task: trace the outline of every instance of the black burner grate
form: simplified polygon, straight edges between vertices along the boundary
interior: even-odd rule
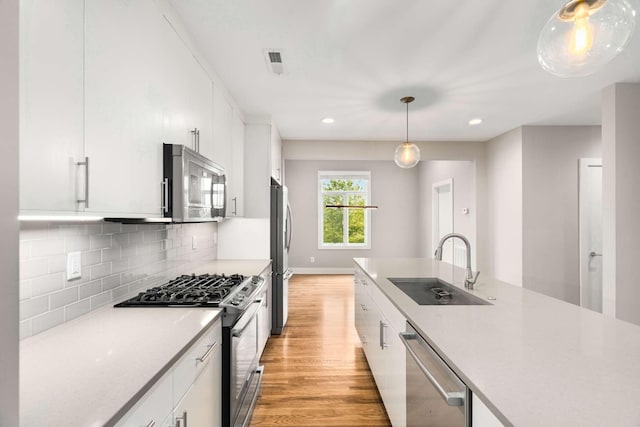
[[[204,275],[182,275],[160,286],[151,288],[130,299],[116,305],[116,307],[157,306],[184,305],[189,306],[217,306],[231,291],[246,279],[241,275],[232,275],[206,274]]]

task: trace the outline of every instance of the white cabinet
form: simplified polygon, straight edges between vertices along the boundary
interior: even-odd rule
[[[20,98],[20,157],[20,209],[23,214],[68,213],[76,211],[76,179],[78,167],[75,163],[83,157],[83,88],[84,0],[20,0],[20,44],[19,48],[20,72],[19,94]]]
[[[212,160],[225,168],[227,179],[227,217],[244,217],[244,167],[245,125],[239,114],[225,96],[222,89],[214,87],[213,98],[213,116],[214,120],[213,135],[213,149]]]
[[[373,282],[368,279],[361,270],[357,269],[354,278],[354,306],[355,325],[363,345],[366,357],[383,401],[385,408],[393,426],[398,427],[406,425],[406,359],[404,347],[397,334],[405,329],[405,320],[402,315],[382,293]]]
[[[262,355],[267,342],[271,334],[271,320],[272,314],[271,310],[272,292],[271,269],[270,267],[259,275],[267,282],[267,286],[261,298],[261,306],[258,312],[258,354]]]
[[[489,409],[480,398],[479,398],[472,392],[472,425],[475,427],[503,427],[503,425],[493,413]]]
[[[245,125],[238,113],[234,111],[232,126],[232,158],[230,170],[227,175],[228,179],[228,216],[244,217],[244,172],[245,142]]]
[[[59,2],[40,0],[21,1],[20,88],[20,148],[21,214],[68,213],[118,217],[161,217],[162,143],[178,143],[197,149],[208,158],[213,156],[213,99],[211,79],[167,20],[155,0],[63,0]]]
[[[177,421],[187,419],[186,426],[199,426],[216,427],[221,425],[221,366],[222,354],[219,350],[210,356],[211,360],[204,365],[202,371],[191,386],[187,391],[182,399],[176,406],[173,412],[173,416],[172,425],[177,425]],[[184,420],[182,425],[185,425]]]
[[[193,130],[198,129],[200,145],[205,153],[211,153],[212,112],[211,81],[179,37],[165,19],[153,0],[130,1],[122,0],[94,0],[86,4],[85,105],[85,154],[89,159],[89,207],[84,210],[104,215],[160,216],[162,171],[162,142],[183,144],[194,148],[195,134]]]
[[[281,139],[274,123],[247,123],[245,127],[245,179],[244,186],[245,204],[244,211],[246,217],[257,218],[268,218],[270,214],[270,193],[271,177],[282,183],[282,176]]]
[[[154,422],[156,426],[176,426],[178,419],[187,413],[188,425],[197,426],[217,427],[221,426],[222,359],[221,342],[222,336],[221,321],[219,318],[184,354],[134,405],[132,409],[116,423],[116,427],[145,427]]]

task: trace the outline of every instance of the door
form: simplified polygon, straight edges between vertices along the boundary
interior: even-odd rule
[[[581,306],[602,313],[602,178],[602,164],[601,159],[579,159],[579,196],[580,262],[580,294]]]
[[[433,184],[432,199],[432,254],[438,245],[441,238],[446,235],[453,232],[453,179],[447,179]],[[449,239],[443,246],[443,252],[442,261],[453,264],[453,239]]]

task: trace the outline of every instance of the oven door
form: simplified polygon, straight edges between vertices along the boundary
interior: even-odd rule
[[[231,359],[230,404],[231,426],[239,427],[248,425],[258,394],[262,373],[262,369],[258,365],[258,313],[261,306],[261,302],[254,302],[247,309],[231,330]]]

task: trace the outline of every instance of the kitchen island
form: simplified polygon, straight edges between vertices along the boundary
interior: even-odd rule
[[[215,308],[115,308],[110,306],[102,308],[22,341],[20,347],[20,426],[95,426],[112,425],[152,388],[201,336],[218,321],[222,310]],[[257,275],[270,266],[270,260],[250,260],[246,261],[209,261],[196,268],[198,274],[213,273]]]
[[[640,327],[549,297],[481,275],[475,288],[470,293],[489,301],[493,305],[441,306],[420,306],[387,279],[405,277],[437,277],[464,290],[465,270],[445,263],[423,258],[381,259],[355,258],[356,265],[428,342],[480,400],[484,403],[503,424],[521,426],[640,426]]]

